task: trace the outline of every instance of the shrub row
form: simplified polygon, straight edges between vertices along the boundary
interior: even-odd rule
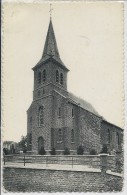
[[[80,145],[77,149],[77,155],[83,155],[84,153],[84,149],[82,145]],[[100,153],[108,153],[108,150],[106,145],[103,145],[102,149]],[[63,153],[65,155],[69,155],[70,154],[70,150],[66,147],[65,146]],[[45,155],[46,153],[45,149],[43,148],[45,147],[42,147],[39,153],[41,155]],[[90,154],[91,155],[96,155],[97,153],[95,149],[91,149]],[[56,155],[56,151],[55,148],[52,148],[52,150],[50,152],[51,155]]]

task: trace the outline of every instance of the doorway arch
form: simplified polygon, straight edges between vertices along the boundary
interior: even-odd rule
[[[44,139],[41,135],[38,139],[38,154],[40,154],[41,149],[44,148]]]

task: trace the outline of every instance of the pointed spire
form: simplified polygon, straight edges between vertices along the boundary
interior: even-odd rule
[[[50,21],[48,30],[46,39],[44,48],[42,57],[51,56],[55,56],[59,58],[60,58],[57,45],[55,36],[54,32],[51,18],[50,17]]]
[[[68,71],[69,71],[60,58],[59,52],[58,49],[56,40],[53,28],[51,17],[50,16],[50,20],[47,34],[44,48],[42,57],[38,63],[37,63],[35,67],[33,67],[33,70],[41,64],[45,62],[50,59],[51,59],[56,62],[61,66],[67,70]]]

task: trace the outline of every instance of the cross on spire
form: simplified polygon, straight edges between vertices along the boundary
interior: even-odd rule
[[[50,15],[50,20],[52,17],[52,13],[53,7],[52,9],[52,4],[50,2],[50,11],[49,9]]]

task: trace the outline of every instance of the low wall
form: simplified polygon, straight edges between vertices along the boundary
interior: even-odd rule
[[[19,168],[5,167],[3,171],[3,185],[6,191],[15,192],[37,192],[41,191],[54,192],[94,192],[100,192],[105,191],[103,192],[112,191],[121,191],[122,189],[123,181],[121,177],[116,176],[100,172],[83,172],[75,171],[51,170],[47,170],[27,168]]]
[[[6,162],[12,162],[25,164],[23,163],[33,163],[50,164],[61,164],[68,165],[72,164],[77,165],[86,165],[90,167],[96,168],[100,168],[101,169],[103,165],[103,161],[104,162],[104,166],[108,167],[106,168],[113,171],[117,170],[116,169],[116,165],[115,156],[109,155],[73,155],[65,155],[67,156],[61,155],[63,156],[57,155],[27,155],[23,156],[17,155],[9,155],[4,157],[5,163],[6,165]]]

